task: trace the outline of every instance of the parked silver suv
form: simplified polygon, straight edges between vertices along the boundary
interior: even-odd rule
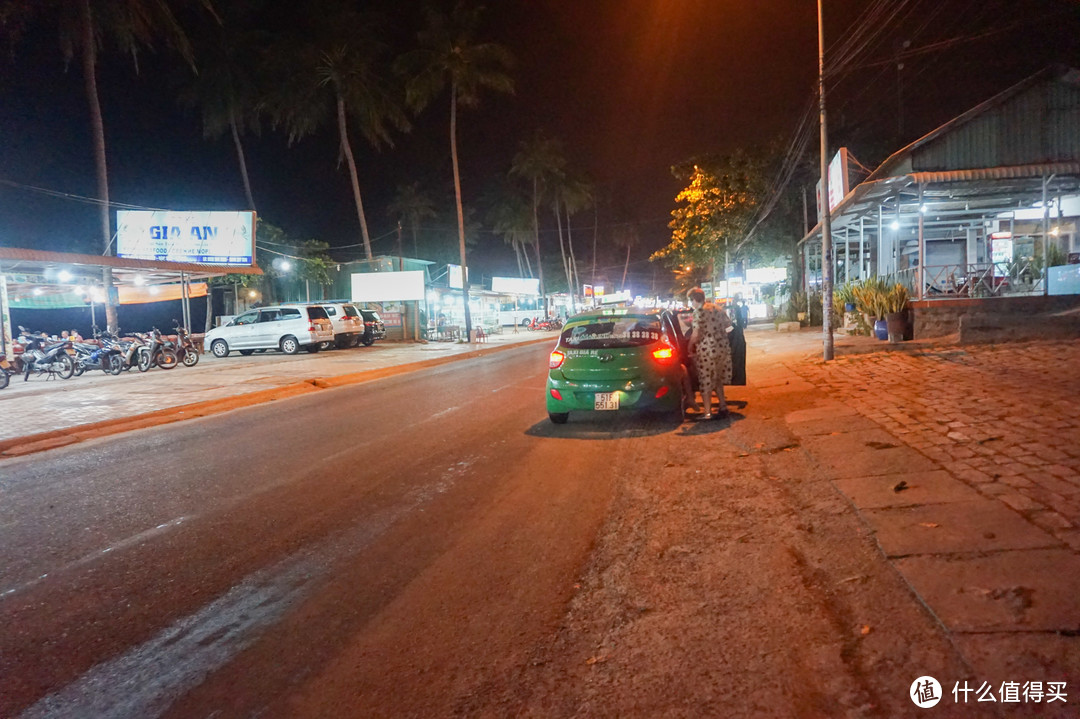
[[[231,351],[237,350],[243,355],[249,355],[256,350],[279,349],[286,354],[296,354],[302,346],[309,352],[317,352],[322,342],[332,342],[334,338],[333,326],[325,309],[317,305],[305,306],[275,306],[253,309],[238,316],[227,324],[213,329],[205,334],[204,344],[214,356],[220,358],[227,357]]]

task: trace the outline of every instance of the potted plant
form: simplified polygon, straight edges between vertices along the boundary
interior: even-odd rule
[[[886,323],[888,338],[890,342],[898,342],[902,341],[906,332],[908,320],[906,311],[909,297],[907,288],[902,284],[896,282],[883,296],[883,303],[882,308]]]
[[[880,340],[886,340],[888,336],[887,327],[885,319],[885,304],[886,286],[884,280],[877,278],[870,278],[853,289],[857,309],[867,317],[867,322],[872,323],[875,336]]]
[[[834,303],[838,306],[843,306],[845,312],[854,312],[856,308],[855,288],[858,286],[849,282],[838,286],[834,291]]]

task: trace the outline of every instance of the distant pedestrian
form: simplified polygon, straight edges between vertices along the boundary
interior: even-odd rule
[[[724,392],[724,385],[730,383],[732,372],[732,360],[728,334],[732,324],[726,313],[711,303],[706,303],[704,291],[696,287],[687,294],[693,310],[692,331],[689,343],[689,353],[694,359],[697,370],[703,405],[701,419],[707,420],[712,418],[712,393],[716,392],[718,399],[718,415],[724,415],[728,412]]]

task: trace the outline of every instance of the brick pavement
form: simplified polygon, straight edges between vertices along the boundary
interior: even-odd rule
[[[988,346],[946,347],[909,353],[887,352],[839,358],[826,366],[819,361],[792,362],[789,366],[800,376],[868,418],[988,498],[996,499],[1075,550],[1080,552],[1080,340]]]

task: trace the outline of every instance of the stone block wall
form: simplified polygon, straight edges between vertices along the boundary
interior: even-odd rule
[[[1039,334],[1038,325],[1055,325],[1055,320],[1050,315],[1080,308],[1080,294],[1063,296],[1005,297],[925,300],[911,302],[914,318],[914,339],[941,337],[960,332],[963,326],[970,330],[976,326],[980,327],[979,341],[994,341],[986,330],[994,326],[1000,326],[1004,334],[1000,340],[1017,339],[1007,334],[1014,329],[1026,325],[1031,325],[1024,335]]]

